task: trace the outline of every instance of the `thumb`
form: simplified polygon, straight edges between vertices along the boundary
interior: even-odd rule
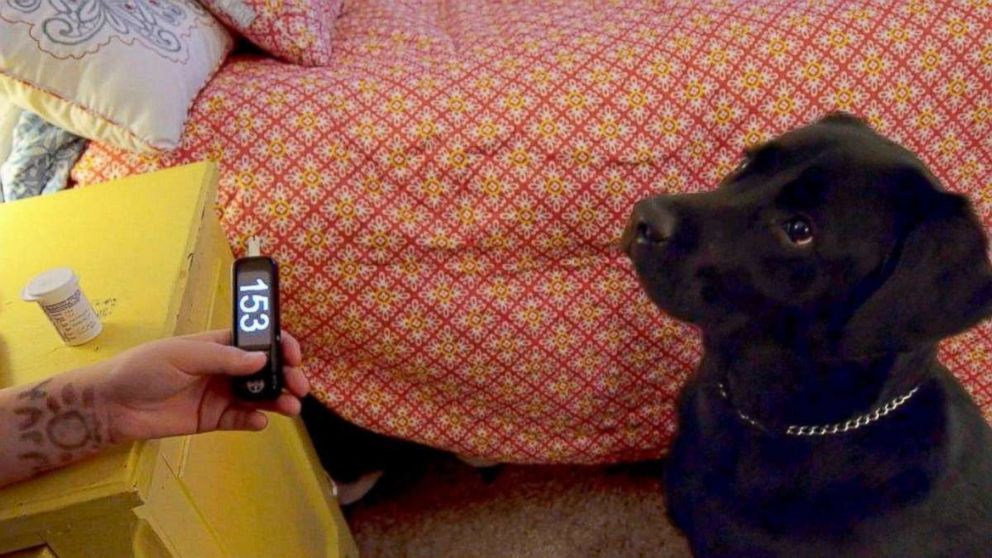
[[[158,349],[165,352],[164,357],[179,369],[191,375],[201,375],[220,374],[232,376],[242,376],[251,374],[258,371],[265,363],[266,356],[265,352],[255,352],[245,351],[236,347],[211,342],[179,338],[164,341]]]

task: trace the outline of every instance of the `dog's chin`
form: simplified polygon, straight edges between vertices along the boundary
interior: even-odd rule
[[[691,268],[685,262],[663,252],[659,253],[643,246],[628,246],[628,253],[634,266],[640,285],[653,303],[663,312],[678,320],[703,328],[717,326],[727,316],[727,305],[723,303],[722,294],[718,286],[711,281],[690,280]]]
[[[638,280],[642,289],[659,310],[675,319],[695,326],[704,331],[717,332],[734,329],[741,319],[738,313],[730,310],[732,305],[728,304],[718,287],[701,281],[680,280],[678,266],[663,269],[652,265],[643,266],[635,265]]]
[[[666,278],[662,278],[656,275],[648,278],[638,272],[638,278],[641,286],[652,302],[663,312],[678,320],[702,327],[712,322],[718,315],[718,309],[712,307],[704,302],[700,293],[692,292],[696,289],[678,287]]]

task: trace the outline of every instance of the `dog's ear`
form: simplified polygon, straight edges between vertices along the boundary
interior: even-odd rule
[[[897,217],[900,222],[900,245],[893,257],[887,278],[854,312],[841,333],[839,351],[841,355],[853,357],[912,349],[961,332],[992,315],[992,270],[987,253],[988,245],[983,228],[966,197],[941,191],[935,187],[936,181],[929,172],[913,169],[901,173]]]

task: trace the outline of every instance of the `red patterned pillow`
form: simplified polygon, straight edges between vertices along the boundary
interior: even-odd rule
[[[334,23],[340,11],[343,0],[201,0],[203,4],[221,20],[267,52],[291,62],[311,66],[320,66],[329,64]]]

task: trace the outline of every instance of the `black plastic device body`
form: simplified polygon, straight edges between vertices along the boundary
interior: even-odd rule
[[[235,395],[246,400],[272,400],[278,397],[284,387],[281,348],[278,265],[272,258],[261,256],[251,256],[237,259],[232,266],[233,312],[232,331],[232,341],[234,345],[245,350],[265,352],[267,356],[265,366],[251,375],[232,379],[232,389]]]

